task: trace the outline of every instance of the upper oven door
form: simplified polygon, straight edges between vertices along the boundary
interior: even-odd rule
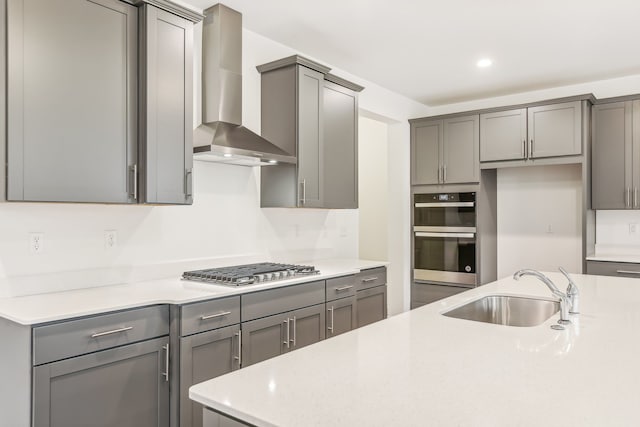
[[[414,226],[416,230],[425,231],[446,231],[475,232],[476,222],[475,197],[475,193],[454,193],[450,194],[414,194]],[[453,231],[451,227],[458,229]],[[444,230],[445,227],[450,230]]]

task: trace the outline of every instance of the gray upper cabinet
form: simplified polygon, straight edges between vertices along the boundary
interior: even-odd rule
[[[323,86],[323,170],[323,185],[324,194],[323,208],[358,208],[358,139],[357,135],[358,123],[358,93],[354,90],[326,80]]]
[[[528,124],[529,158],[540,158],[573,155],[578,155],[582,152],[581,111],[581,101],[572,102],[532,107],[528,108]]]
[[[188,12],[179,17],[183,8],[166,1],[158,4],[176,14],[151,6],[142,1],[126,2],[115,0],[7,0],[7,185],[7,201],[184,204],[191,204],[192,133],[193,23],[186,18],[199,20],[199,15]],[[140,9],[128,3],[141,4]]]
[[[441,181],[441,153],[443,137],[443,124],[441,120],[436,120],[412,125],[411,143],[412,177],[412,184],[439,184]]]
[[[298,142],[297,146],[298,174],[298,205],[302,207],[321,207],[323,199],[323,154],[322,144],[324,127],[322,110],[323,106],[323,85],[324,81],[323,74],[305,67],[297,66],[298,82],[297,104],[298,108]]]
[[[140,202],[159,204],[191,204],[192,200],[193,128],[192,107],[193,85],[193,22],[149,5],[143,5],[140,10],[140,105],[141,109],[140,120]]]
[[[522,160],[527,158],[527,109],[520,109],[480,114],[480,162],[510,160]]]
[[[632,121],[640,116],[640,101],[627,101],[594,105],[592,112],[592,209],[622,209],[638,207],[638,183],[633,179],[640,173],[640,153],[636,141],[640,140],[639,124]],[[634,130],[638,135],[633,135]]]
[[[9,0],[7,5],[8,93],[7,196],[8,200],[83,202],[134,203],[134,172],[136,163],[137,115],[137,8],[116,0]]]
[[[264,166],[261,170],[261,207],[357,208],[357,93],[364,88],[327,73],[331,69],[296,55],[256,67],[261,74],[262,136],[287,152],[297,157],[297,165],[283,164]]]
[[[411,133],[412,185],[418,185],[466,183],[479,182],[479,115],[471,115],[440,120],[419,120],[411,122]]]
[[[578,155],[582,154],[582,110],[581,101],[569,102],[545,105],[480,114],[480,162],[486,162],[525,160]]]

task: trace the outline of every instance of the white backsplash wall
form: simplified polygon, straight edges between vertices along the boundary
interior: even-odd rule
[[[609,254],[640,255],[640,210],[601,210],[596,212],[596,254],[604,255]]]
[[[499,169],[497,177],[497,188],[498,278],[512,275],[518,269],[529,268],[547,271],[556,271],[558,266],[562,266],[570,272],[581,273],[581,217],[582,189],[580,165],[564,165],[560,166],[539,166]]]
[[[358,230],[358,210],[259,209],[259,169],[194,161],[194,204],[190,206],[146,206],[10,203],[0,204],[0,279],[28,275],[86,269],[87,285],[105,284],[104,278],[91,276],[101,272],[95,269],[114,268],[118,273],[108,279],[113,282],[127,279],[127,268],[204,258],[260,257],[286,261],[300,261],[338,256],[357,258]],[[44,250],[37,254],[29,252],[28,237],[32,231],[44,234]],[[7,280],[0,280],[0,295],[19,295],[33,290],[11,288]],[[70,281],[67,286],[59,283],[32,288],[39,292],[83,286]],[[117,231],[117,247],[107,249],[104,244],[104,230]]]

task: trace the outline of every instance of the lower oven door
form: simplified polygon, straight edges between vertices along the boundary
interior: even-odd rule
[[[476,286],[476,240],[475,233],[418,232],[414,232],[414,280],[423,281],[431,281],[472,286]]]

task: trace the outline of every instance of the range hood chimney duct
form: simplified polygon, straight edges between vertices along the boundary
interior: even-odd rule
[[[281,163],[296,163],[296,158],[242,125],[242,14],[221,4],[217,4],[206,10],[203,25],[202,80],[202,124],[194,130],[194,159],[212,161],[249,166],[257,166]]]

